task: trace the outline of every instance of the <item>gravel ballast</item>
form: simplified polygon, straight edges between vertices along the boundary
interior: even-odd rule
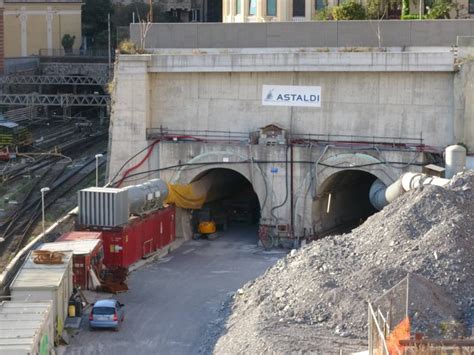
[[[230,315],[223,332],[214,349],[215,354],[308,352],[325,354],[366,349],[367,337],[367,300],[373,301],[406,277],[408,273],[420,275],[446,291],[452,304],[457,306],[458,313],[465,315],[470,300],[474,295],[474,171],[457,174],[447,187],[426,186],[407,192],[378,213],[372,216],[362,225],[348,234],[327,237],[311,243],[298,251],[294,250],[268,270],[264,275],[247,284],[235,294]]]

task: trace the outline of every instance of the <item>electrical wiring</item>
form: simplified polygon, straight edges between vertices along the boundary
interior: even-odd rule
[[[180,168],[190,166],[226,165],[250,164],[252,162],[249,160],[245,160],[243,161],[226,162],[218,161],[211,162],[191,163],[183,163],[165,167],[161,168],[153,169],[132,174],[129,174],[124,180],[124,181],[128,180],[133,177],[152,173],[157,172]],[[388,164],[393,164],[406,165],[406,162],[389,161],[387,162],[381,162],[371,163],[356,165],[350,165],[340,166],[327,164],[323,163],[319,163],[319,165],[326,167],[338,169],[353,169]],[[254,163],[263,164],[284,164],[286,161],[274,160],[254,160]],[[314,164],[314,161],[294,161],[294,164]],[[416,166],[423,166],[423,163],[412,163],[409,165]],[[111,185],[115,186],[115,182],[112,182]]]

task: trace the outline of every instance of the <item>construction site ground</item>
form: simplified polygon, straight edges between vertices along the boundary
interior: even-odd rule
[[[165,258],[149,264],[130,274],[128,281],[129,291],[115,296],[125,305],[125,320],[119,332],[104,330],[88,331],[88,313],[84,314],[80,331],[71,338],[70,344],[64,352],[66,354],[130,354],[131,349],[136,354],[208,354],[212,352],[228,314],[228,304],[237,290],[244,284],[265,272],[267,268],[273,265],[287,253],[282,250],[265,251],[257,245],[256,227],[244,226],[230,227],[219,239],[213,241],[203,240],[185,242],[182,247],[169,254]],[[107,293],[102,297],[111,297]]]

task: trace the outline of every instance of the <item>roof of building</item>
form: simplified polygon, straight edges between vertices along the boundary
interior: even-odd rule
[[[28,289],[49,289],[58,287],[62,281],[72,257],[72,252],[68,251],[64,252],[63,263],[61,264],[38,264],[33,261],[33,250],[28,256],[24,264],[20,269],[10,287],[11,290]]]
[[[74,255],[83,255],[90,254],[96,249],[99,244],[101,244],[101,240],[97,239],[91,239],[87,240],[81,240],[65,241],[61,241],[53,243],[45,243],[40,246],[37,250],[58,251],[72,251]]]
[[[33,345],[37,343],[41,328],[48,318],[51,308],[51,302],[24,302],[4,301],[0,303],[0,353],[9,351],[9,352],[26,350],[30,351]]]
[[[0,126],[8,128],[14,128],[18,127],[18,124],[12,121],[3,119],[0,119]]]

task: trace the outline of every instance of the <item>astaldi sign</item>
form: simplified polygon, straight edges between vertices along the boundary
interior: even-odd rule
[[[279,106],[292,106],[315,107],[321,107],[321,87],[317,86],[292,86],[270,85],[263,85],[262,92],[262,105]]]

